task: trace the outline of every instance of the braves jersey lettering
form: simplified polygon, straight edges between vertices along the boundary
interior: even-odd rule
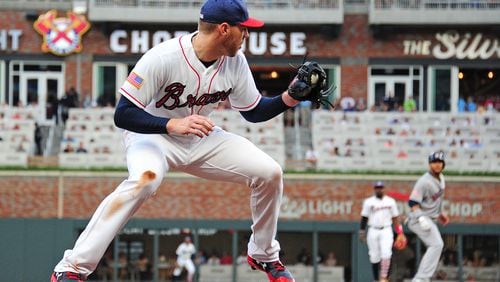
[[[194,113],[207,116],[216,108],[219,102],[229,100],[232,107],[239,110],[250,110],[254,108],[261,96],[257,89],[248,65],[243,53],[239,52],[235,57],[222,57],[211,65],[207,67],[200,62],[193,49],[191,39],[193,34],[173,40],[166,41],[156,46],[144,55],[137,63],[132,71],[143,80],[139,89],[129,81],[125,81],[120,89],[120,93],[129,99],[133,103],[154,115],[167,118],[187,116]],[[179,52],[183,55],[178,56]]]
[[[194,106],[204,106],[210,104],[216,104],[222,101],[225,101],[232,92],[232,87],[226,91],[219,91],[212,93],[208,93],[202,94],[199,98],[191,94],[188,94],[185,102],[181,104],[181,97],[183,94],[186,86],[180,83],[173,83],[165,88],[165,94],[156,104],[157,108],[163,107],[168,110],[172,110],[176,108],[188,107],[191,108]]]
[[[393,207],[389,206],[382,206],[378,207],[376,206],[372,206],[371,209],[372,212],[375,212],[380,211],[386,209],[390,209]]]
[[[436,201],[436,200],[444,194],[444,190],[440,189],[440,191],[436,193],[431,196],[432,200]]]
[[[384,196],[383,198],[377,198],[375,195],[364,200],[361,215],[368,218],[368,225],[378,227],[390,226],[392,223],[392,218],[398,216],[399,214],[396,203],[394,199],[388,196]]]

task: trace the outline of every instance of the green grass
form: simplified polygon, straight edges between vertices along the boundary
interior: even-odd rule
[[[342,171],[334,170],[330,171],[326,170],[313,170],[310,169],[306,170],[285,170],[285,174],[300,174],[323,175],[396,175],[421,175],[426,171],[410,171],[408,172],[400,171],[366,170],[348,171]],[[27,167],[5,166],[0,166],[0,171],[60,171],[69,172],[73,171],[78,172],[127,172],[127,169],[122,167],[88,168],[61,168],[56,166],[38,167]],[[444,171],[445,176],[463,176],[480,177],[484,176],[489,177],[500,177],[500,172],[470,172]]]

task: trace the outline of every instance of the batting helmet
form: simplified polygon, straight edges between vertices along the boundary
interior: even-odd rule
[[[436,151],[431,153],[428,158],[429,163],[438,162],[442,162],[443,164],[443,169],[445,165],[445,160],[444,155],[445,155],[443,151]]]

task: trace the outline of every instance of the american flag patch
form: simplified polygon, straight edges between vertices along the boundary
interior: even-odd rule
[[[135,87],[135,88],[140,89],[144,80],[143,78],[142,78],[134,72],[131,72],[127,79],[127,81]]]

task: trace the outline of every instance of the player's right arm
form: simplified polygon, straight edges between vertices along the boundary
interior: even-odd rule
[[[182,118],[170,118],[158,117],[151,114],[138,107],[129,100],[123,96],[122,96],[116,108],[114,119],[116,126],[134,132],[146,134],[172,134],[187,135],[192,134],[201,137],[208,134],[213,130],[214,124],[211,120],[204,116],[198,115],[192,115]]]
[[[360,229],[358,233],[359,237],[359,239],[363,242],[367,241],[366,240],[366,230],[369,214],[370,216],[370,210],[369,205],[367,202],[367,200],[364,200],[363,203],[362,211],[361,212]]]
[[[421,202],[422,202],[425,195],[425,184],[422,178],[420,178],[415,184],[409,198],[408,205],[410,206],[411,212],[415,212],[421,208]]]
[[[122,95],[116,108],[114,119],[116,126],[134,132],[146,134],[172,134],[186,135],[193,134],[202,137],[209,134],[215,125],[206,117],[198,115],[193,115],[182,118],[175,118],[157,117],[145,111],[145,107],[150,103],[156,93],[162,88],[164,81],[168,76],[163,65],[164,61],[153,52],[147,52],[137,63],[118,92]]]

